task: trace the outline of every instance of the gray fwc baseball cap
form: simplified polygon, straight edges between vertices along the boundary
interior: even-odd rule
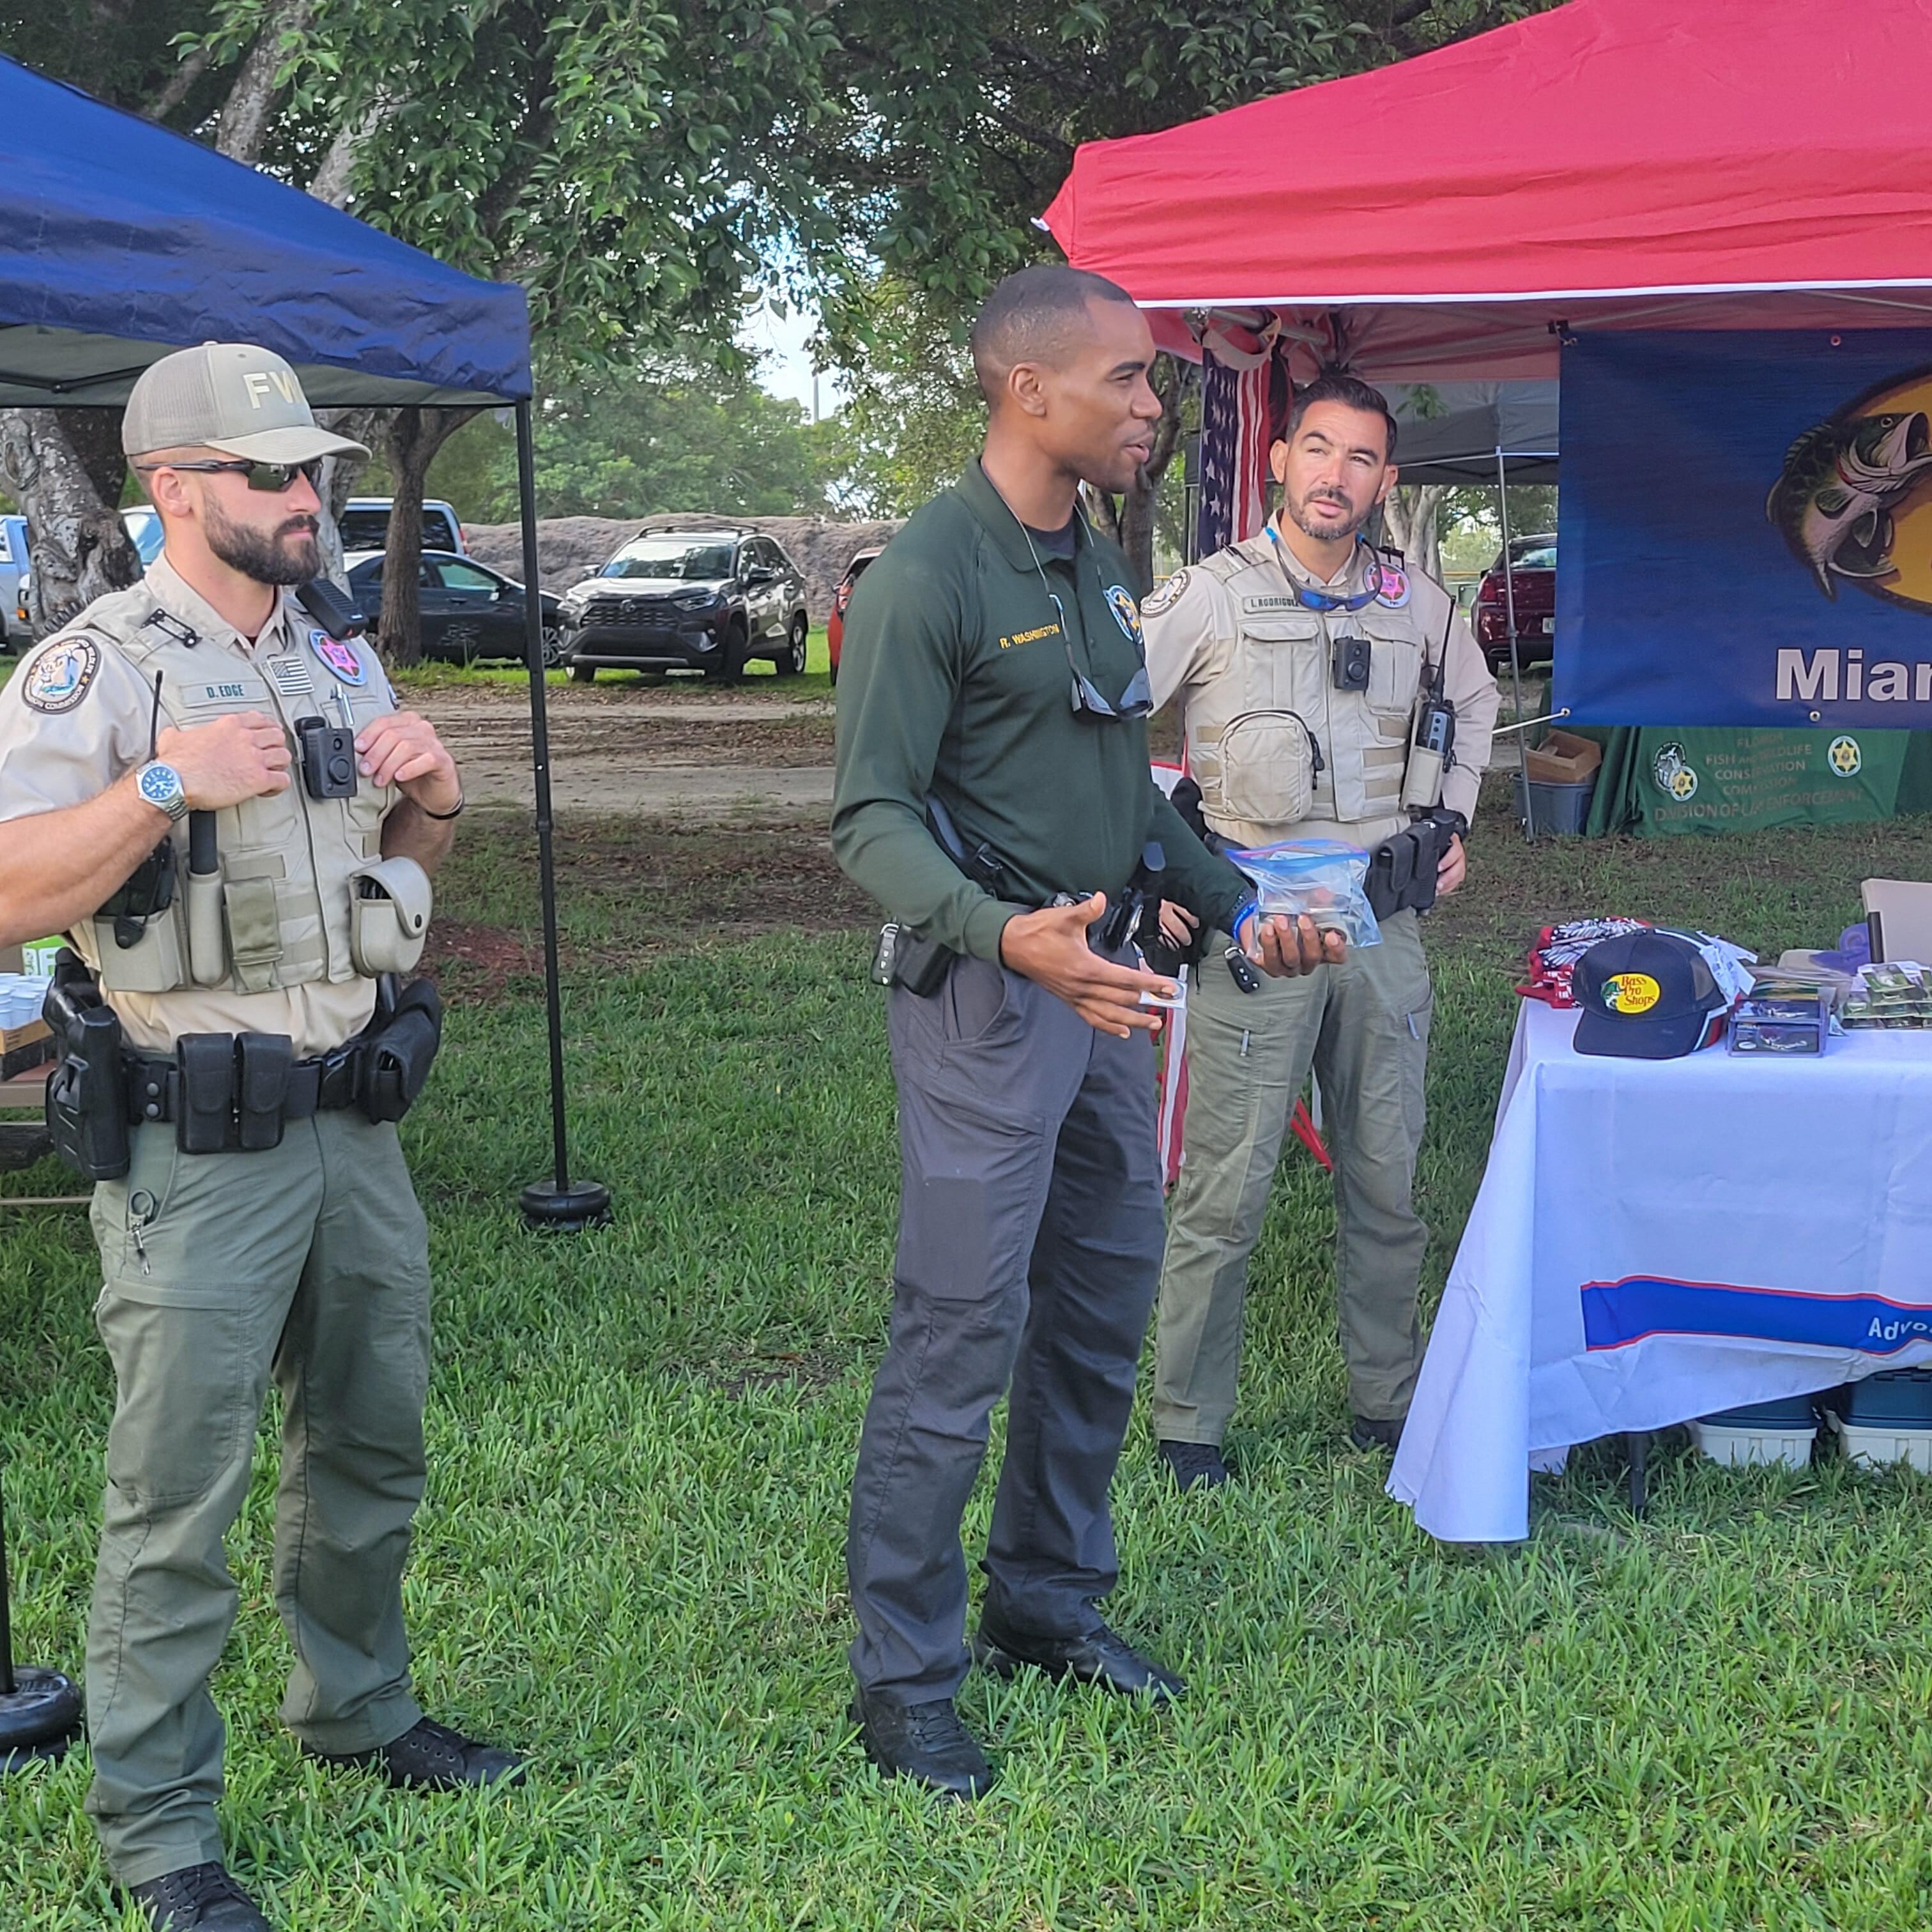
[[[296,464],[332,454],[368,455],[366,446],[319,428],[291,366],[278,355],[254,345],[211,342],[170,354],[146,368],[133,386],[123,418],[123,452],[134,457],[160,450],[197,446],[262,462]]]

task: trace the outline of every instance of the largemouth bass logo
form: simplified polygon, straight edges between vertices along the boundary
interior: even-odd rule
[[[1894,513],[1932,473],[1932,421],[1924,410],[1885,410],[1868,412],[1844,412],[1804,432],[1789,447],[1781,475],[1767,497],[1766,514],[1796,557],[1810,570],[1821,591],[1835,599],[1840,578],[1869,586],[1898,574],[1894,553],[1898,536]]]

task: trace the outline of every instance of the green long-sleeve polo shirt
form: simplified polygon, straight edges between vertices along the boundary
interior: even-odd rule
[[[1059,894],[1102,891],[1115,903],[1149,841],[1159,841],[1166,863],[1166,894],[1214,925],[1226,927],[1250,890],[1240,873],[1201,844],[1151,778],[1144,721],[1076,714],[1067,652],[1110,703],[1124,694],[1143,662],[1124,556],[1080,521],[1072,558],[1036,560],[1024,532],[975,461],[959,482],[916,513],[855,586],[846,616],[838,685],[832,847],[840,866],[898,920],[954,950],[996,960],[1006,920]],[[925,801],[931,793],[947,808],[968,853],[987,845],[1003,866],[1000,898],[967,876],[928,830]]]

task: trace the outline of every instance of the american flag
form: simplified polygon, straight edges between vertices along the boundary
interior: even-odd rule
[[[1264,520],[1264,492],[1274,408],[1274,345],[1272,340],[1248,349],[1218,331],[1204,346],[1198,554],[1204,557],[1260,532]]]

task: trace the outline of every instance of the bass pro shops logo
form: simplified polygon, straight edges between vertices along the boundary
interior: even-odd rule
[[[1932,613],[1932,370],[1883,382],[1796,438],[1766,502],[1767,518],[1826,597],[1836,600],[1841,581],[1894,604]]]
[[[1682,746],[1674,742],[1661,747],[1653,760],[1652,778],[1658,790],[1677,802],[1686,802],[1695,796],[1700,784],[1697,772],[1687,764]]]

